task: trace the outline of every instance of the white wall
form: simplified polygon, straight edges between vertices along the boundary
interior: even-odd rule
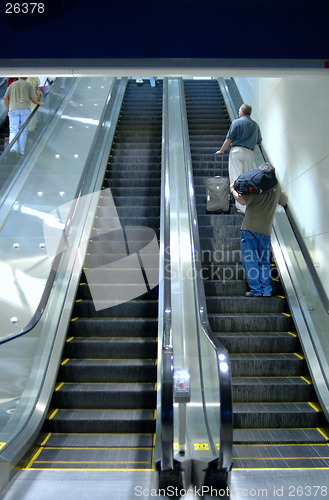
[[[263,147],[270,162],[275,166],[277,175],[282,187],[288,195],[290,208],[315,265],[324,288],[329,298],[329,266],[328,262],[329,250],[329,78],[286,77],[286,78],[235,78],[243,100],[253,107],[252,118],[259,123],[263,137]]]

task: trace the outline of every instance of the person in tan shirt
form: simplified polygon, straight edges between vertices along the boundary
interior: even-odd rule
[[[270,261],[271,253],[271,236],[273,220],[277,205],[286,206],[288,201],[287,195],[279,186],[275,189],[265,194],[239,194],[234,188],[234,181],[231,185],[231,193],[236,202],[246,207],[245,214],[241,228],[241,235],[240,242],[242,258],[242,262],[250,290],[246,295],[254,297],[268,297],[272,295],[271,276],[271,265]],[[275,168],[269,163],[264,163],[257,168],[275,172]]]
[[[28,78],[22,77],[15,82],[14,82],[8,87],[4,97],[4,101],[8,111],[9,121],[9,130],[10,134],[9,139],[10,143],[13,139],[30,114],[31,103],[38,105],[43,105],[43,102],[38,100],[34,89],[32,85],[26,81]],[[25,127],[19,138],[11,148],[11,152],[15,152],[22,155],[24,154],[27,139],[28,127]]]

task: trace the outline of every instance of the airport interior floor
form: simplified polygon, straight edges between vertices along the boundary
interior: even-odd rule
[[[37,471],[29,470],[18,473],[12,481],[0,495],[0,500],[66,500],[117,499],[128,500],[152,498],[157,497],[155,472],[149,471],[118,472],[112,471]],[[289,469],[263,470],[256,470],[232,469],[231,484],[228,496],[227,491],[221,490],[211,496],[204,491],[203,498],[231,498],[255,499],[264,498],[271,500],[282,498],[327,498],[329,488],[329,475],[327,469],[305,469],[293,470]],[[169,491],[167,497],[161,496],[159,498],[182,498],[189,500],[200,498],[202,491],[191,486],[185,491],[181,491],[182,496],[175,497],[176,490]]]

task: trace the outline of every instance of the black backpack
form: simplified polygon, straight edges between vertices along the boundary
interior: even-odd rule
[[[275,172],[272,171],[255,169],[255,170],[248,171],[241,174],[237,178],[234,183],[234,187],[237,192],[241,195],[248,193],[249,194],[265,194],[276,188],[278,186],[278,182],[275,175]]]

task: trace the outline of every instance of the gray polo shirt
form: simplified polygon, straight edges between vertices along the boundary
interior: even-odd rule
[[[243,146],[250,149],[254,150],[257,144],[261,144],[262,140],[260,129],[257,123],[247,116],[242,116],[232,122],[226,137],[232,140],[232,147],[236,145]]]

